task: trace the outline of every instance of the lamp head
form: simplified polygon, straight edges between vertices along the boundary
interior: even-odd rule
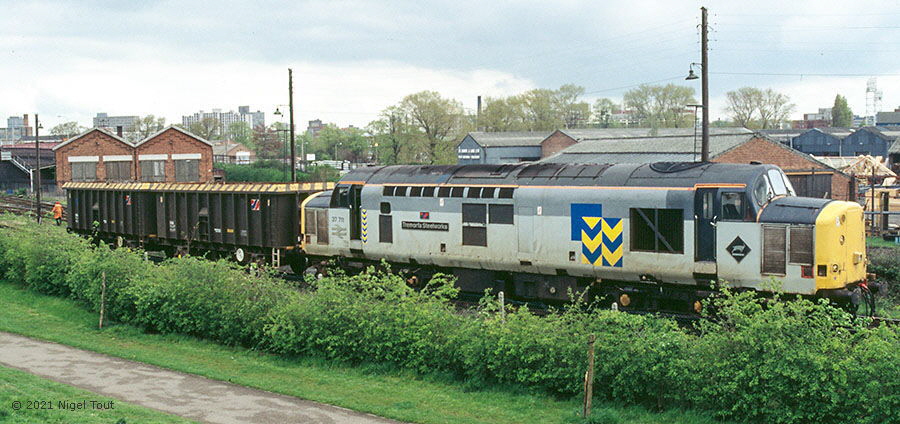
[[[692,68],[690,70],[689,68],[689,73],[685,79],[686,80],[695,80],[699,78],[694,72]]]

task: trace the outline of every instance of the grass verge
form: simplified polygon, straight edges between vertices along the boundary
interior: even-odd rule
[[[91,424],[98,423],[108,424],[115,423],[189,423],[194,422],[185,419],[98,395],[87,391],[49,380],[18,370],[0,367],[0,423],[39,423]],[[68,406],[59,402],[77,403],[87,401],[88,408],[67,410]],[[92,408],[89,401],[95,401],[109,409]],[[18,409],[14,406],[17,401]]]
[[[344,407],[404,421],[424,423],[578,423],[580,404],[577,400],[557,399],[541,394],[518,393],[511,387],[488,391],[478,387],[471,387],[436,376],[423,378],[412,373],[389,368],[367,367],[351,367],[310,358],[284,358],[241,348],[228,347],[184,336],[147,334],[132,326],[122,325],[109,326],[102,331],[96,330],[97,316],[78,307],[73,301],[33,293],[7,282],[0,282],[0,330],[24,335],[211,378]],[[715,423],[712,418],[692,412],[672,411],[657,414],[638,407],[620,407],[602,403],[597,406],[590,422],[647,424],[658,423],[687,424]]]

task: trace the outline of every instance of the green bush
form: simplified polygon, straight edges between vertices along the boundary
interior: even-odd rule
[[[514,306],[501,316],[495,302],[486,297],[478,309],[459,314],[448,300],[457,294],[449,278],[437,277],[425,290],[411,290],[399,276],[373,270],[352,276],[337,275],[307,282],[310,288],[302,291],[268,275],[255,276],[229,263],[180,257],[155,266],[131,250],[94,247],[56,228],[0,217],[0,270],[7,279],[37,291],[71,297],[98,311],[102,275],[107,276],[106,316],[157,332],[188,334],[224,343],[249,346],[280,354],[321,357],[353,364],[376,364],[459,377],[476,386],[496,384],[571,396],[581,393],[588,337],[596,334],[595,397],[609,401],[640,404],[653,408],[693,408],[714,411],[720,418],[746,422],[799,423],[817,422],[900,423],[900,327],[867,328],[866,323],[828,305],[807,300],[761,299],[750,293],[725,292],[710,305],[716,316],[685,330],[669,319],[585,308],[578,305],[541,318]],[[597,413],[592,422],[615,422],[616,417]]]

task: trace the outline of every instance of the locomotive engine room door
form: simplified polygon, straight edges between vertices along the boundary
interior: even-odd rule
[[[719,218],[716,214],[717,209],[716,200],[716,196],[718,189],[712,188],[700,188],[696,190],[695,199],[695,238],[694,242],[695,248],[695,272],[705,274],[716,274],[716,223]]]

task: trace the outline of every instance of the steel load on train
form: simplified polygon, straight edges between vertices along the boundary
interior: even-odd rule
[[[708,163],[602,164],[538,164],[366,167],[349,172],[332,190],[298,197],[299,227],[260,227],[260,231],[280,231],[300,241],[296,246],[248,246],[203,240],[201,247],[220,252],[248,248],[263,258],[287,258],[298,269],[335,259],[349,267],[361,267],[384,260],[408,275],[412,284],[426,279],[435,272],[453,273],[464,291],[481,292],[487,288],[518,298],[565,302],[572,293],[591,292],[618,301],[622,306],[652,309],[689,306],[709,294],[710,281],[726,281],[733,287],[773,291],[770,280],[779,280],[783,292],[830,298],[845,304],[854,302],[853,290],[867,278],[863,210],[857,203],[797,197],[784,173],[776,166]],[[184,202],[175,208],[185,217],[185,227],[211,225],[196,219],[198,203]],[[103,237],[126,237],[129,242],[147,243],[146,236],[105,231]],[[185,239],[177,233],[163,242],[183,249]],[[91,190],[67,186],[71,203],[80,191]],[[261,213],[246,203],[247,214]],[[84,233],[83,223],[72,227]]]

